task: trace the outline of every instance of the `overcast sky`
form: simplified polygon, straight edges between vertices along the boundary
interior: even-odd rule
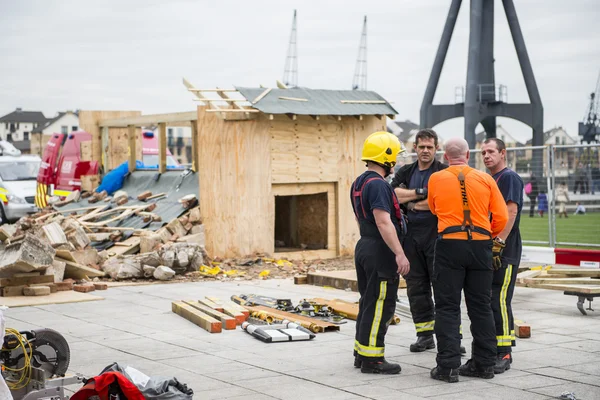
[[[240,1],[162,0],[0,0],[0,116],[20,107],[26,110],[42,110],[48,118],[66,109],[142,110],[145,114],[194,110],[196,105],[180,81],[184,76],[198,87],[275,86],[275,79],[282,79],[294,7],[298,10],[298,43],[299,85],[311,88],[332,89],[350,89],[357,55],[363,16],[368,15],[368,89],[382,94],[399,112],[398,119],[418,122],[420,106],[449,6],[450,0]],[[544,130],[561,125],[575,137],[578,123],[584,115],[590,92],[594,90],[600,67],[600,2],[596,0],[514,0],[544,107]],[[508,102],[527,102],[528,98],[500,0],[496,4],[495,52],[496,62],[496,83],[508,86]],[[454,103],[455,86],[464,86],[466,78],[469,1],[464,0],[434,103]],[[443,137],[462,135],[463,119],[458,119],[437,125],[437,129]],[[530,129],[517,122],[500,118],[499,122],[523,141],[531,137]]]

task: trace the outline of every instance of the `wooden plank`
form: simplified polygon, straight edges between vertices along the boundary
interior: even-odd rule
[[[517,274],[516,281],[517,284],[523,284],[526,279],[534,278],[542,274],[542,270],[532,270],[523,272]]]
[[[530,285],[555,284],[565,284],[588,285],[600,285],[600,281],[596,279],[588,278],[590,277],[578,278],[580,277],[572,278],[555,278],[551,276],[547,276],[548,277],[526,278],[521,280],[522,283],[528,286]]]
[[[309,100],[305,98],[297,98],[293,97],[279,96],[278,98],[281,100],[295,101],[304,102],[308,102]]]
[[[158,124],[159,123],[165,123],[169,125],[174,125],[181,126],[196,118],[198,114],[194,111],[188,112],[180,112],[160,114],[151,114],[120,118],[104,119],[97,122],[100,127],[108,127],[117,128],[115,127],[125,128],[132,125],[139,128]]]
[[[566,291],[574,292],[584,294],[600,294],[600,285],[585,285],[553,284],[544,284],[538,285],[528,284],[528,287],[547,289]]]
[[[218,311],[221,312],[225,311],[224,310],[223,306],[207,299],[199,299],[198,302],[203,305]]]
[[[255,104],[267,95],[273,89],[271,88],[267,88],[260,94],[250,103]]]
[[[515,320],[514,323],[515,336],[519,338],[530,338],[531,336],[531,326],[528,324],[524,322],[519,320]]]
[[[167,156],[167,141],[166,124],[162,122],[159,126],[159,135],[158,139],[159,153],[159,173],[165,173],[167,169],[167,164],[166,160]]]
[[[199,154],[198,145],[199,147],[198,138],[198,120],[193,120],[191,124],[191,129],[192,133],[191,137],[192,145],[192,169],[194,172],[198,172],[199,162]]]
[[[103,300],[103,297],[101,297],[85,293],[81,293],[70,290],[68,291],[59,291],[56,293],[52,293],[47,296],[25,296],[2,298],[2,304],[12,308],[16,307],[35,306],[54,304],[74,303],[99,300]]]
[[[101,277],[105,276],[105,272],[92,268],[78,264],[76,262],[65,259],[59,257],[55,257],[56,261],[64,262],[66,264],[64,278],[82,279],[86,279],[96,277]]]
[[[129,149],[128,172],[134,172],[136,168],[136,158],[137,154],[136,149],[136,125],[128,125],[128,141]]]
[[[92,161],[92,156],[93,158],[92,151],[92,141],[86,141],[80,143],[80,160],[83,161]]]
[[[135,254],[140,251],[141,238],[133,236],[122,242],[116,243],[115,242],[115,246],[110,247],[107,251],[109,255],[114,256],[122,255]]]
[[[245,321],[249,316],[249,312],[243,307],[236,303],[229,300],[223,301],[216,297],[211,297],[205,296],[206,299],[215,303],[223,307],[224,313],[233,317],[237,319],[239,324]],[[240,319],[240,314],[242,315]]]
[[[14,286],[18,286],[34,284],[53,283],[54,281],[54,275],[39,275],[37,276],[16,277],[4,278],[0,278],[0,287]]]
[[[81,183],[81,187],[82,191],[92,192],[98,187],[100,183],[100,179],[98,175],[83,175],[80,177]]]
[[[223,313],[201,304],[197,301],[182,301],[186,304],[196,309],[201,311],[210,316],[220,321],[223,325],[224,329],[228,330],[232,330],[236,329],[237,324],[235,319],[230,316]]]
[[[548,274],[553,275],[563,275],[583,277],[587,277],[600,278],[600,269],[571,268],[551,268],[548,272]]]
[[[8,297],[23,296],[23,289],[27,287],[26,285],[23,285],[19,286],[14,286],[2,287],[1,289],[2,297]]]
[[[177,314],[198,326],[204,329],[210,333],[220,333],[222,330],[222,323],[214,318],[182,302],[172,302],[172,312]]]

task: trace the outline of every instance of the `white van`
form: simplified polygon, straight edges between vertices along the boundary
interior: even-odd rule
[[[37,185],[37,177],[41,162],[41,157],[33,155],[21,155],[21,152],[11,144],[5,141],[0,141],[0,215],[2,223],[13,222],[26,215],[35,213],[39,211],[34,203]]]

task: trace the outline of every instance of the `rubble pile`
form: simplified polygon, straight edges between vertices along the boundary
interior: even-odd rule
[[[352,258],[293,262],[272,258],[267,254],[255,254],[244,258],[230,259],[210,258],[204,248],[205,234],[197,199],[192,195],[183,196],[177,203],[155,202],[164,197],[164,193],[154,195],[147,191],[133,199],[122,190],[109,197],[105,192],[72,196],[45,209],[41,213],[23,218],[13,225],[0,225],[0,279],[7,278],[0,285],[2,295],[46,295],[46,290],[21,290],[36,285],[47,285],[52,290],[76,290],[85,292],[106,287],[99,281],[146,280],[198,281],[203,280],[241,280],[286,278],[310,272],[353,268]],[[162,222],[160,207],[181,207],[178,218]],[[60,207],[78,200],[81,207],[64,209]],[[152,223],[153,229],[139,228]]]

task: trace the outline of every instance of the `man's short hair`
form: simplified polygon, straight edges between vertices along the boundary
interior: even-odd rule
[[[436,132],[432,129],[428,128],[426,128],[418,131],[415,138],[415,144],[418,145],[420,139],[433,139],[435,147],[437,148],[438,144],[438,136]]]
[[[506,150],[506,145],[504,141],[500,139],[496,138],[486,138],[483,143],[486,144],[493,142],[496,144],[498,151],[499,152],[503,151],[501,150]]]

